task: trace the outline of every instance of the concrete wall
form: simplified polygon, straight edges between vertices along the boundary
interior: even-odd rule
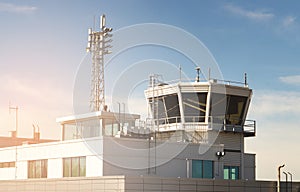
[[[270,181],[237,181],[194,179],[172,178],[148,177],[139,177],[117,176],[102,177],[69,178],[55,179],[43,179],[21,180],[0,181],[0,191],[7,192],[7,191],[14,192],[151,192],[223,192],[239,192],[243,191],[248,192],[276,192],[276,182]],[[293,188],[292,192],[298,192],[300,183],[293,183]],[[282,192],[286,192],[283,189]]]
[[[155,175],[165,177],[177,177],[184,178],[192,176],[192,160],[209,160],[214,161],[214,174],[215,178],[223,178],[223,161],[218,159],[215,152],[223,150],[223,145],[206,146],[208,150],[204,153],[199,152],[201,145],[201,149],[206,148],[205,144],[193,144],[180,142],[176,143],[173,142],[157,143],[157,151],[153,149],[149,151],[149,141],[140,140],[108,138],[104,138],[104,158],[103,175],[107,176],[112,175],[125,175],[130,176],[149,175],[149,170],[151,175]],[[150,145],[154,147],[152,142]],[[150,171],[148,168],[150,163]],[[187,167],[189,167],[189,171],[187,171]]]

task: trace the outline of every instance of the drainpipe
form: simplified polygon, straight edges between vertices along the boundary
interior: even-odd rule
[[[284,164],[278,167],[278,179],[277,188],[277,192],[280,192],[280,182],[281,178],[280,174],[281,170],[280,172],[281,168],[282,168],[286,165]]]

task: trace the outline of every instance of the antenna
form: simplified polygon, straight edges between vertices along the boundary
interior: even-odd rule
[[[196,81],[194,82],[200,82],[200,67],[197,67],[195,68],[197,72]]]
[[[107,49],[113,47],[109,43],[113,40],[109,39],[113,35],[109,33],[112,31],[112,28],[106,28],[106,19],[104,13],[100,19],[100,31],[94,31],[90,27],[88,30],[88,43],[86,48],[87,52],[91,52],[92,58],[92,75],[91,90],[90,107],[91,111],[99,111],[104,110],[105,104],[105,91],[104,87],[105,83],[104,78],[104,55],[112,53]]]
[[[180,63],[179,66],[179,71],[180,79],[179,79],[181,83],[182,77],[182,69]]]
[[[247,86],[248,86],[247,77],[247,73],[244,73],[244,85]]]
[[[103,14],[100,19],[100,29],[104,30],[102,29],[104,29],[106,25],[106,21],[105,14]]]
[[[12,107],[10,101],[9,103],[9,115],[11,112],[11,110],[15,110],[16,114],[16,118],[15,127],[16,125],[15,130],[15,137],[17,137],[18,129],[18,108],[19,110],[18,106],[13,107],[13,105]]]

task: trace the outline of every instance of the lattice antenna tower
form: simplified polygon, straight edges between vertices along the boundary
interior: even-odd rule
[[[111,36],[113,35],[109,32],[112,32],[112,28],[106,28],[106,19],[104,13],[100,19],[100,31],[95,31],[91,28],[88,29],[88,43],[86,51],[91,53],[92,57],[92,73],[91,88],[90,103],[90,107],[91,111],[100,111],[104,110],[105,106],[105,90],[104,67],[104,55],[112,53],[108,50],[112,47],[109,43],[112,42]]]

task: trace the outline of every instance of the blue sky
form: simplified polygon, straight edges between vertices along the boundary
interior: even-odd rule
[[[87,38],[87,28],[93,27],[93,18],[103,13],[107,14],[107,21],[110,26],[116,29],[139,23],[162,23],[176,26],[189,32],[201,40],[213,55],[219,65],[225,79],[242,81],[244,72],[248,73],[249,86],[254,90],[253,102],[249,112],[249,117],[257,120],[257,137],[248,139],[246,146],[247,151],[257,153],[257,179],[276,179],[276,167],[282,163],[287,163],[286,170],[294,173],[294,178],[300,180],[300,172],[298,164],[300,153],[299,127],[300,101],[300,17],[299,13],[300,3],[296,1],[283,2],[279,1],[216,1],[188,1],[154,0],[150,1],[140,0],[112,0],[106,1],[60,0],[29,0],[25,1],[17,0],[0,0],[0,7],[0,70],[0,133],[5,136],[14,126],[14,116],[12,111],[9,115],[8,106],[9,102],[20,107],[20,135],[31,136],[32,124],[37,124],[41,127],[42,137],[56,137],[60,134],[59,127],[55,122],[56,117],[73,113],[72,100],[73,84],[80,61],[84,58]],[[158,52],[155,56],[162,56]]]

